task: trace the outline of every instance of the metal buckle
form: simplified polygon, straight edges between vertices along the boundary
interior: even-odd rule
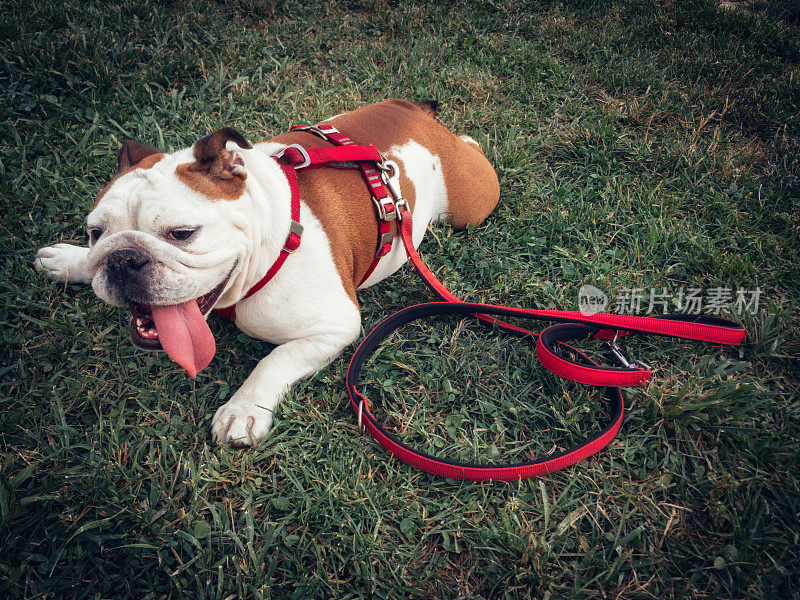
[[[382,250],[386,244],[392,244],[394,237],[392,232],[387,232],[382,234],[379,240],[378,249],[375,255],[375,258],[383,256]]]
[[[300,223],[296,221],[292,220],[290,223],[290,228],[289,233],[287,236],[287,242],[292,233],[298,236],[298,238],[302,239],[302,235],[304,230],[304,226]],[[290,249],[286,248],[286,244],[284,244],[283,250],[289,254],[293,254],[298,248]]]
[[[373,201],[377,209],[380,220],[385,221],[391,221],[397,218],[398,214],[396,201],[388,197],[380,199],[373,197]],[[391,205],[393,208],[392,212],[387,213],[386,209],[387,205]]]
[[[319,135],[326,136],[335,133],[340,133],[338,129],[332,126],[329,126],[325,128],[321,127],[317,125],[309,126],[309,130]]]
[[[327,136],[331,134],[337,133],[341,133],[339,130],[332,126],[330,126],[323,128],[317,125],[306,125],[302,126],[296,126],[292,127],[292,131],[299,131],[310,132],[315,134],[322,138],[327,140]]]
[[[304,162],[299,165],[294,165],[294,169],[297,170],[302,169],[307,167],[311,164],[311,160],[310,156],[304,147],[298,144],[291,144],[285,148],[275,155],[274,155],[277,160],[283,157],[286,150],[290,148],[294,148],[298,150],[304,158]]]

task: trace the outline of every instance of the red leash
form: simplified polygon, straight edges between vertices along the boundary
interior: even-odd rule
[[[624,406],[619,386],[643,386],[652,375],[651,368],[643,363],[630,364],[615,345],[617,338],[636,332],[732,345],[742,343],[746,331],[738,324],[715,316],[676,314],[641,317],[606,314],[585,315],[576,311],[539,310],[463,302],[447,290],[424,263],[414,247],[412,239],[412,213],[387,178],[391,198],[384,185],[384,174],[398,168],[393,163],[386,161],[375,147],[357,145],[327,122],[313,126],[296,125],[291,131],[308,131],[321,137],[334,146],[310,149],[292,144],[274,158],[289,162],[282,166],[292,190],[292,219],[283,250],[262,279],[247,292],[245,299],[260,290],[277,272],[291,253],[299,246],[302,227],[299,223],[299,195],[296,172],[309,168],[359,168],[371,191],[379,222],[379,236],[375,258],[362,282],[371,274],[381,257],[390,252],[392,244],[391,221],[399,220],[399,232],[408,257],[427,285],[445,301],[420,304],[403,309],[386,318],[367,335],[355,352],[348,367],[346,386],[359,425],[369,431],[384,448],[405,462],[433,474],[459,479],[484,480],[516,480],[546,474],[569,466],[601,450],[614,438],[622,423]],[[372,414],[367,399],[357,388],[358,377],[365,362],[383,340],[396,329],[416,319],[453,314],[473,317],[498,327],[505,332],[536,343],[536,355],[544,366],[557,375],[583,384],[606,387],[611,415],[608,423],[598,434],[571,448],[534,461],[512,464],[479,465],[439,459],[411,448],[389,433]],[[624,367],[620,368],[601,366],[583,353],[567,345],[566,341],[587,338],[603,340]],[[496,317],[532,319],[557,322],[538,333],[510,324]],[[575,361],[568,360],[556,352],[560,346],[578,357]],[[217,312],[227,316],[235,316],[235,305]]]
[[[614,438],[622,423],[624,406],[619,386],[643,385],[652,374],[648,366],[619,368],[601,366],[580,351],[563,343],[568,340],[591,338],[604,340],[621,357],[616,344],[617,337],[633,332],[646,333],[732,345],[741,344],[746,331],[737,324],[719,317],[676,314],[653,317],[636,317],[608,314],[585,315],[576,311],[537,310],[462,302],[445,288],[422,261],[411,240],[412,216],[408,208],[401,208],[401,236],[410,260],[428,286],[446,301],[415,305],[399,311],[387,318],[371,331],[358,347],[348,367],[347,387],[353,409],[359,420],[359,424],[368,430],[384,448],[405,462],[430,473],[457,479],[484,480],[517,480],[541,475],[565,468],[601,450]],[[474,317],[498,326],[507,333],[536,342],[536,353],[543,365],[557,375],[582,383],[607,387],[611,416],[609,422],[598,434],[571,448],[534,461],[512,464],[479,465],[439,459],[409,447],[386,430],[372,414],[366,397],[357,390],[358,376],[365,361],[376,349],[381,341],[398,328],[420,318],[451,314]],[[531,319],[559,322],[538,334],[495,318],[497,316]],[[578,356],[581,362],[570,361],[556,354],[556,344],[560,344]]]

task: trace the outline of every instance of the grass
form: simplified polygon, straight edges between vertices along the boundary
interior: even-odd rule
[[[0,194],[0,316],[0,596],[7,598],[633,598],[798,598],[800,547],[798,355],[800,140],[800,13],[795,2],[746,2],[727,9],[712,2],[413,3],[220,1],[110,3],[10,1],[0,16]],[[626,391],[626,421],[618,438],[602,453],[565,471],[523,482],[478,484],[431,477],[402,464],[357,430],[342,387],[347,356],[292,389],[267,440],[249,451],[211,445],[209,420],[270,347],[214,318],[218,352],[210,368],[192,382],[166,357],[132,349],[123,312],[103,305],[88,289],[64,288],[37,275],[29,265],[37,248],[59,240],[85,240],[84,218],[93,197],[113,173],[119,141],[128,136],[172,151],[227,123],[253,140],[388,96],[441,101],[443,123],[482,142],[502,181],[502,203],[486,224],[465,233],[434,227],[421,248],[438,277],[463,298],[529,306],[574,308],[584,282],[612,291],[625,287],[761,287],[760,313],[744,316],[749,341],[739,349],[644,338],[625,345],[659,369],[647,388]],[[406,439],[431,453],[468,460],[505,460],[548,452],[594,430],[606,414],[600,393],[556,379],[537,366],[529,348],[467,323],[446,320],[407,326],[386,343],[362,375],[379,413]],[[365,329],[393,310],[431,296],[409,268],[361,295]]]

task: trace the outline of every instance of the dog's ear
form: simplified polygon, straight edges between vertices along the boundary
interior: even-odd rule
[[[118,174],[126,171],[140,162],[145,158],[154,154],[164,154],[163,150],[157,148],[152,146],[146,145],[130,140],[124,140],[118,155]]]
[[[223,127],[217,131],[200,139],[194,146],[193,153],[197,163],[195,170],[208,170],[208,175],[213,179],[230,179],[234,177],[246,178],[243,158],[237,151],[226,149],[227,142],[232,141],[241,149],[251,149],[252,147],[241,133],[230,127]]]

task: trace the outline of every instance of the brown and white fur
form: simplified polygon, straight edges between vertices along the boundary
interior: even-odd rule
[[[231,399],[217,410],[211,426],[213,440],[241,445],[254,444],[268,433],[279,400],[294,382],[323,368],[360,335],[360,315],[356,289],[374,256],[378,234],[375,211],[366,186],[358,170],[316,169],[300,173],[302,244],[268,285],[248,299],[241,299],[275,261],[284,242],[290,219],[289,185],[272,155],[291,143],[314,147],[327,144],[311,133],[288,133],[251,147],[241,135],[227,127],[188,148],[170,154],[135,143],[126,143],[120,154],[119,173],[100,194],[87,220],[91,241],[88,249],[61,243],[38,251],[35,267],[60,281],[91,283],[98,297],[118,307],[134,302],[155,305],[174,305],[197,298],[204,317],[214,308],[236,305],[236,324],[244,333],[277,345],[257,366]],[[393,100],[360,108],[331,119],[332,124],[358,144],[371,144],[400,166],[399,187],[414,212],[413,242],[418,247],[430,222],[447,218],[456,228],[483,221],[499,200],[499,184],[494,170],[473,139],[454,135],[434,119],[432,104]],[[359,289],[373,285],[395,272],[407,260],[401,241],[396,236],[393,248]],[[130,277],[119,280],[119,263],[109,264],[109,256],[119,250],[141,253],[147,264]]]

